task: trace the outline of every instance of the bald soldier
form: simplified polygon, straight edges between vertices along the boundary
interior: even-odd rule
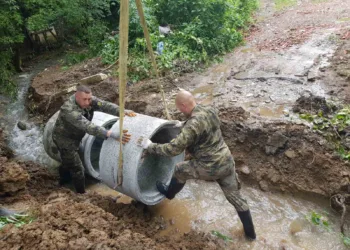
[[[138,140],[138,145],[144,148],[149,153],[172,157],[180,154],[186,149],[193,157],[193,159],[179,163],[176,166],[173,178],[168,186],[160,182],[156,183],[157,189],[169,199],[173,199],[177,193],[181,191],[188,179],[196,179],[217,181],[223,191],[226,198],[235,208],[243,225],[246,237],[252,240],[256,238],[254,227],[250,211],[246,200],[241,197],[240,190],[240,186],[236,175],[234,160],[228,147],[224,141],[220,128],[220,122],[217,111],[212,107],[206,107],[196,104],[194,97],[190,92],[182,90],[177,94],[175,102],[177,109],[183,113],[188,119],[183,125],[181,132],[178,136],[169,143],[165,144],[160,144],[152,143],[149,139],[141,137]]]
[[[60,153],[62,163],[59,168],[60,186],[72,179],[77,193],[85,193],[85,182],[84,169],[78,153],[80,142],[86,133],[102,138],[106,139],[110,137],[119,140],[121,139],[123,144],[128,142],[131,138],[126,129],[122,136],[119,135],[119,132],[112,132],[111,130],[107,130],[103,127],[95,125],[91,121],[93,118],[94,111],[101,111],[112,115],[119,116],[119,107],[112,103],[101,100],[93,96],[92,95],[91,89],[86,86],[80,85],[77,89],[76,93],[67,100],[60,109],[60,112],[53,129],[52,137]],[[136,114],[131,111],[125,111],[125,114],[129,116],[135,116]]]

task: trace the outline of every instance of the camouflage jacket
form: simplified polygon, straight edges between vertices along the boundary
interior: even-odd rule
[[[205,166],[210,167],[220,165],[227,161],[227,158],[231,156],[231,153],[222,136],[220,128],[220,122],[217,111],[214,108],[197,105],[192,112],[191,117],[186,122],[179,135],[169,143],[165,144],[158,144],[152,143],[147,150],[150,153],[168,156],[175,156],[187,149],[190,154],[198,161],[202,162]]]
[[[56,143],[58,142],[67,146],[67,148],[78,148],[81,141],[85,134],[86,133],[99,137],[106,138],[107,131],[105,128],[96,125],[91,122],[93,115],[94,111],[101,111],[109,114],[119,116],[119,107],[112,103],[101,100],[93,96],[91,105],[88,109],[83,109],[76,103],[74,94],[61,106],[60,112],[53,129],[53,138]]]

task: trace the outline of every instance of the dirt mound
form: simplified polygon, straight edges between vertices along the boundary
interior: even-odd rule
[[[26,186],[26,182],[28,181],[29,177],[28,173],[15,162],[11,161],[4,157],[0,158],[0,196],[8,195],[12,195],[24,190]]]
[[[3,131],[0,127],[0,156],[9,158],[13,157],[13,152],[8,146],[6,143],[6,141],[4,137]]]
[[[247,124],[235,120],[224,120],[222,124],[222,129],[225,140],[232,152],[236,162],[237,170],[242,178],[258,184],[262,190],[280,190],[294,193],[299,192],[311,193],[329,197],[333,194],[340,193],[349,186],[350,180],[350,172],[349,163],[341,159],[338,155],[334,154],[334,150],[328,142],[305,126],[285,122],[275,123],[263,123],[257,122],[253,124]]]
[[[67,99],[71,95],[75,92],[74,88],[82,78],[96,74],[101,72],[105,67],[98,58],[94,58],[73,66],[67,70],[63,70],[61,65],[56,65],[46,69],[34,77],[29,90],[28,101],[28,107],[31,112],[36,114],[39,113],[44,113],[46,119],[56,112]],[[88,85],[92,90],[94,95],[108,101],[115,102],[118,96],[118,82],[114,78],[110,77],[105,80]]]
[[[92,195],[85,195],[77,196],[71,193],[63,193],[52,193],[40,207],[37,215],[37,219],[31,224],[18,228],[12,226],[8,226],[0,232],[0,239],[7,239],[0,242],[0,249],[22,248],[25,249],[147,249],[219,249],[223,248],[223,244],[217,242],[210,236],[203,234],[191,233],[176,237],[161,237],[156,235],[162,229],[162,224],[159,219],[144,215],[144,208],[133,205],[118,204],[111,199],[105,197]]]
[[[297,113],[314,114],[318,114],[320,111],[324,115],[328,114],[336,110],[336,108],[334,105],[328,104],[325,98],[326,97],[315,96],[311,94],[308,96],[303,96],[299,97],[293,107],[293,112]]]

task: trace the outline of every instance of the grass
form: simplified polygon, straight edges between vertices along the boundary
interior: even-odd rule
[[[0,230],[9,224],[13,224],[17,227],[24,226],[22,225],[29,224],[34,221],[34,219],[33,217],[26,214],[15,214],[7,217],[5,216],[1,216],[0,219]]]

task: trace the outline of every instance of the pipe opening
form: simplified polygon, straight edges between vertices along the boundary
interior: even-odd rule
[[[90,153],[90,162],[93,169],[93,171],[95,171],[99,176],[100,170],[99,161],[100,157],[100,154],[103,142],[105,141],[105,139],[97,137],[93,137],[92,146],[91,144]],[[104,128],[108,130],[112,128],[112,126],[118,121],[116,120],[111,120],[102,125]]]
[[[168,184],[173,174],[175,165],[180,160],[176,157],[182,157],[181,155],[174,157],[169,157],[152,154],[147,154],[144,159],[140,161],[140,164],[138,170],[138,179],[139,189],[142,194],[142,196],[150,198],[159,195],[159,193],[156,187],[156,181],[160,181]],[[162,144],[170,142],[173,139],[180,133],[180,128],[175,128],[173,124],[165,124],[158,129],[150,138],[152,142]]]

